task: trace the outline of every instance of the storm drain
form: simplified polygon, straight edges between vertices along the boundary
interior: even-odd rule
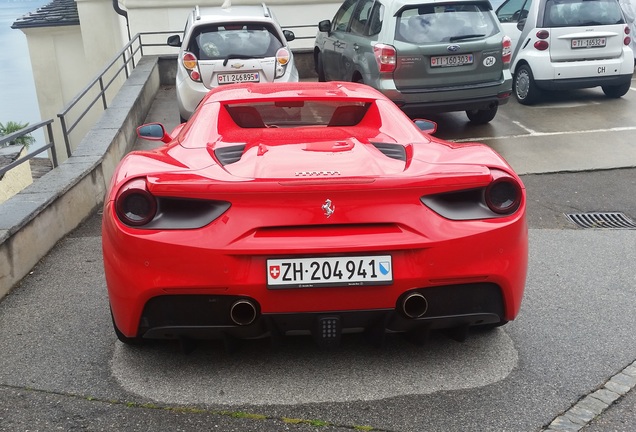
[[[595,212],[593,213],[566,214],[566,217],[572,222],[584,228],[601,228],[624,229],[636,229],[636,223],[622,213],[618,212]]]

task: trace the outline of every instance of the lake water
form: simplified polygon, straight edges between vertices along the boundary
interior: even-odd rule
[[[11,25],[19,18],[30,12],[34,12],[38,8],[51,2],[51,0],[0,0],[0,41],[2,48],[0,52],[0,122],[4,124],[9,121],[34,124],[42,120],[39,112],[27,42],[25,34],[20,30],[12,29]],[[33,134],[38,141],[42,139],[39,134]]]

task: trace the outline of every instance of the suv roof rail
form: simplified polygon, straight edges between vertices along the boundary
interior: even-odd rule
[[[267,17],[271,17],[269,9],[264,2],[262,3],[261,3],[263,8],[264,16]]]
[[[201,19],[200,8],[199,10],[199,5],[196,5],[194,9],[194,18],[195,20],[199,20]]]

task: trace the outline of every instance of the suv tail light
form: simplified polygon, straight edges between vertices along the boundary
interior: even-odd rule
[[[198,71],[198,61],[197,57],[193,54],[189,52],[185,52],[182,59],[182,63],[184,67],[188,72],[189,76],[193,81],[197,82],[201,82],[201,77]]]
[[[291,57],[289,51],[285,48],[279,48],[276,54],[276,68],[275,79],[283,76],[285,72],[287,64],[289,63]]]
[[[504,36],[502,43],[502,60],[504,65],[509,63],[511,62],[512,52],[512,47],[511,38],[507,36]]]
[[[384,44],[375,44],[374,47],[374,53],[375,57],[378,67],[380,73],[391,73],[395,71],[396,65],[396,57],[397,55],[396,50],[393,46]]]

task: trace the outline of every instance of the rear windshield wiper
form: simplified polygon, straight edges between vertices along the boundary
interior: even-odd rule
[[[468,39],[485,37],[485,34],[465,34],[467,35],[454,36],[449,39],[452,42],[460,40]]]

